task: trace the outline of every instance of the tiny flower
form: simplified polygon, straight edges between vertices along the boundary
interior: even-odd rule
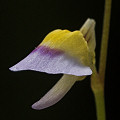
[[[92,73],[92,66],[94,65],[95,61],[94,53],[95,45],[95,34],[94,30],[95,24],[94,20],[90,19],[88,19],[85,23],[80,30],[77,30],[72,32],[68,30],[64,30],[58,29],[51,32],[46,36],[40,45],[33,50],[28,56],[18,63],[12,67],[11,66],[10,70],[15,71],[28,70],[32,70],[41,72],[45,72],[51,74],[60,74],[60,73],[64,74],[63,76],[50,91],[37,102],[31,106],[33,107],[31,108],[38,109],[42,109],[50,106],[58,102],[70,89],[77,80],[81,80],[85,78],[85,76],[93,74]]]

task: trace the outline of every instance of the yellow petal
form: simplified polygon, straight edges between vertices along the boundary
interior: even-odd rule
[[[71,32],[67,30],[55,30],[53,31],[47,35],[43,41],[40,45],[49,46],[51,48],[59,49],[63,51],[65,51],[65,53],[75,58],[83,64],[89,66],[90,62],[89,59],[90,61],[89,56],[89,49],[87,45],[87,43],[84,38],[82,33],[79,31],[75,31]]]

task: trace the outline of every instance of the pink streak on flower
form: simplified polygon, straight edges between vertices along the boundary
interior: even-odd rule
[[[41,54],[39,55],[48,55],[52,57],[56,57],[55,56],[63,54],[64,52],[61,50],[56,49],[48,47],[49,46],[45,47],[47,46],[38,46],[37,48],[32,51],[32,53],[33,53],[37,51],[39,53]]]

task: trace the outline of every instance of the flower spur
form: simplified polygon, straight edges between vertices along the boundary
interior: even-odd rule
[[[28,70],[32,70],[41,72],[45,72],[51,74],[57,74],[61,73],[64,74],[60,80],[55,84],[51,90],[46,94],[37,102],[32,105],[32,108],[38,110],[43,109],[52,105],[58,102],[70,89],[74,84],[76,81],[83,80],[87,75],[91,75],[92,74],[92,70],[94,66],[95,62],[95,52],[94,52],[96,44],[95,41],[95,29],[94,31],[95,25],[95,21],[92,19],[87,19],[87,20],[81,28],[82,29],[71,32],[67,30],[62,30],[58,29],[51,32],[47,35],[39,46],[34,49],[28,56],[18,63],[12,67],[11,66],[10,70],[15,71]]]

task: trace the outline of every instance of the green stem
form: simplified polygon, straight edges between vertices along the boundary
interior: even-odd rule
[[[104,84],[105,72],[106,66],[107,50],[108,46],[109,30],[110,24],[111,8],[111,4],[112,0],[105,0],[105,8],[104,13],[103,26],[103,30],[101,43],[100,58],[99,69],[99,73],[97,72],[95,66],[93,69],[93,73],[91,77],[91,87],[95,97],[96,108],[97,120],[104,120],[106,119],[105,112],[105,108],[104,93]]]
[[[104,88],[99,75],[97,72],[95,66],[93,69],[93,73],[91,77],[91,87],[95,98],[96,110],[97,120],[106,120],[105,109],[104,93]]]
[[[95,93],[94,93],[96,104],[97,116],[97,120],[105,120],[106,119],[105,112],[105,108],[104,95],[104,89],[103,91],[99,91]]]
[[[105,73],[106,65],[107,51],[108,45],[109,31],[110,23],[111,9],[111,4],[112,0],[105,0],[105,8],[104,13],[103,26],[103,30],[101,44],[100,58],[99,69],[99,73],[101,80],[104,86],[104,81]]]
[[[101,85],[101,81],[99,75],[100,74],[95,73],[97,74],[93,74],[91,77],[91,87],[95,98],[96,110],[97,120],[106,120],[105,106],[104,95],[104,88],[102,84]]]

